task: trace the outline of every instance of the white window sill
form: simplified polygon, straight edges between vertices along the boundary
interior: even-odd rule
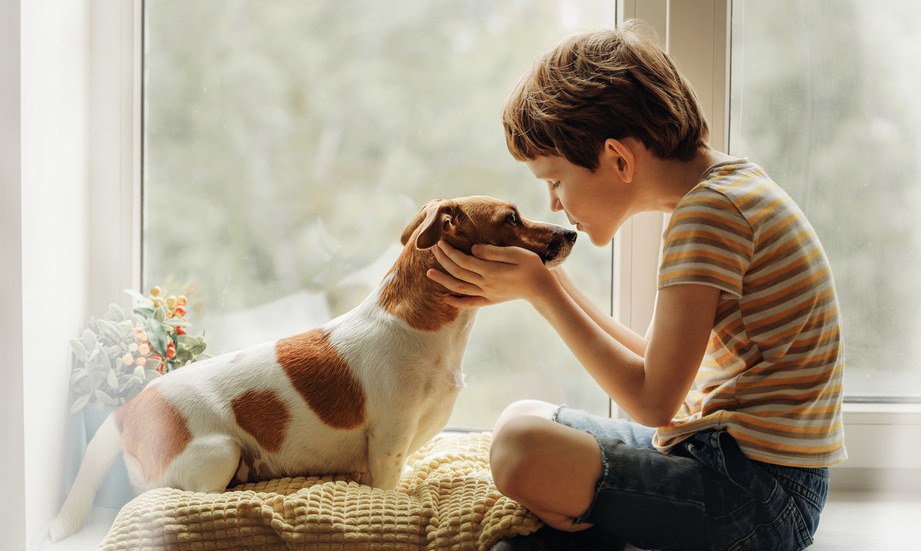
[[[921,403],[890,404],[886,403],[846,403],[843,406],[845,423],[853,422],[869,424],[895,424],[900,423],[921,424]]]
[[[93,505],[83,529],[70,537],[56,543],[51,543],[47,538],[47,529],[41,536],[41,540],[38,545],[31,545],[30,549],[42,551],[85,551],[97,549],[104,539],[112,525],[119,509],[98,506]]]
[[[845,438],[849,459],[833,468],[831,482],[833,491],[890,492],[911,491],[921,491],[921,464],[917,461],[921,454],[921,404],[896,404],[844,403]]]
[[[808,548],[813,551],[863,551],[869,549],[911,549],[917,542],[915,527],[916,519],[921,518],[921,496],[904,492],[885,494],[870,492],[832,492],[824,510],[814,545]],[[82,531],[69,538],[55,544],[46,541],[34,548],[43,551],[83,551],[95,549],[100,545],[111,526],[117,513],[116,509],[94,506],[87,524]]]

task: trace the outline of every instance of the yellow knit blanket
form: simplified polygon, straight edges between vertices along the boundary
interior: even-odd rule
[[[164,488],[146,492],[123,506],[100,548],[104,551],[127,550],[218,550],[222,549],[375,550],[487,550],[500,540],[533,532],[541,526],[540,520],[517,503],[499,493],[492,481],[488,460],[491,433],[440,434],[412,455],[397,490],[388,491],[362,486],[344,476],[284,478],[240,485],[219,495]]]

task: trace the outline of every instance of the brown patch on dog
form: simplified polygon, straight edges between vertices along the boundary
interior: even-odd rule
[[[185,450],[192,438],[186,419],[177,408],[166,399],[156,387],[147,387],[139,394],[115,411],[115,421],[121,434],[123,450],[132,456],[138,463],[143,477],[149,483],[153,483],[160,479],[172,460]]]
[[[404,250],[390,272],[392,280],[380,290],[379,303],[389,314],[404,320],[412,329],[429,332],[436,331],[445,325],[454,321],[458,315],[458,309],[443,303],[440,298],[448,293],[445,288],[427,277],[425,273],[430,268],[440,269],[430,251],[420,251],[411,243]]]
[[[278,452],[284,443],[286,432],[291,416],[287,407],[274,391],[261,391],[250,390],[233,399],[231,404],[237,424],[248,433],[253,436],[262,448],[269,452]]]
[[[276,344],[277,361],[283,368],[294,386],[317,416],[328,426],[340,429],[351,429],[361,424],[365,417],[365,395],[361,384],[354,375],[350,367],[330,343],[328,335],[320,329],[316,329],[288,338],[279,340]]]

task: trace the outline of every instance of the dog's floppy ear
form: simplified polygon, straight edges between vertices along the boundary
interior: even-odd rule
[[[423,208],[404,230],[401,236],[401,242],[404,246],[409,240],[416,229],[421,228],[415,242],[418,249],[426,249],[435,245],[441,238],[444,232],[452,223],[455,206],[442,200],[435,200],[426,204]]]
[[[426,217],[431,207],[441,200],[434,200],[425,204],[416,215],[408,224],[404,229],[401,235],[401,244],[405,246],[414,231]]]

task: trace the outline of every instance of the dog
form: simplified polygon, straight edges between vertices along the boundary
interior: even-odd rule
[[[195,362],[152,381],[144,390],[109,415],[90,442],[74,483],[48,534],[56,542],[80,529],[101,481],[119,453],[123,455],[133,488],[139,492],[161,487],[203,492],[220,492],[238,483],[285,476],[355,473],[360,482],[387,490],[396,487],[408,456],[445,427],[463,382],[461,362],[476,309],[458,309],[441,301],[449,291],[424,275],[429,268],[442,269],[430,250],[440,239],[469,254],[474,243],[521,247],[538,254],[547,266],[557,265],[567,257],[576,239],[576,231],[521,218],[515,206],[489,197],[475,196],[428,202],[401,233],[402,252],[377,289],[357,307],[318,328],[294,336]]]

